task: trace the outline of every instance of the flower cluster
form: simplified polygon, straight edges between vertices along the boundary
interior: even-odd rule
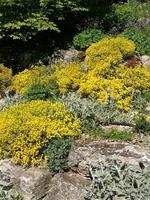
[[[76,62],[72,63],[71,63],[66,66],[65,65],[63,66],[64,65],[60,66],[63,68],[59,69],[59,67],[54,74],[55,77],[59,86],[59,89],[62,94],[64,94],[68,92],[70,90],[77,90],[79,88],[80,80],[84,73],[80,63],[74,63]]]
[[[66,137],[64,136],[73,137],[80,133],[80,129],[79,120],[75,120],[70,112],[65,107],[62,103],[55,103],[39,100],[35,100],[37,101],[32,101],[27,103],[23,103],[18,105],[13,106],[0,112],[0,159],[8,157],[12,157],[15,162],[27,166],[31,164],[35,165],[40,163],[44,158],[42,151],[46,146],[51,139],[57,137]]]
[[[12,85],[10,86],[10,90],[16,91],[22,94],[25,94],[30,87],[35,84],[48,84],[48,82],[52,79],[51,74],[52,73],[50,68],[48,67],[43,66],[37,67],[39,66],[35,66],[30,69],[26,69],[18,74],[12,78]]]
[[[12,70],[6,67],[2,64],[0,64],[0,94],[10,85],[12,76]]]

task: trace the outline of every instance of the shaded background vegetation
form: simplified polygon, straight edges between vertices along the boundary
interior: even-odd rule
[[[96,28],[101,29],[105,32],[115,32],[120,29],[122,29],[122,22],[119,21],[117,27],[114,29],[113,25],[118,23],[116,23],[118,19],[114,17],[114,10],[113,8],[114,4],[123,3],[127,1],[111,0],[83,0],[85,1],[77,0],[64,0],[66,1],[58,0],[15,0],[1,0],[0,3],[0,63],[4,63],[5,65],[13,68],[14,72],[22,70],[26,67],[28,67],[40,60],[47,64],[48,60],[48,56],[51,55],[54,49],[61,48],[68,48],[68,44],[72,41],[73,36],[77,33],[85,29],[90,28]],[[131,1],[134,3],[134,0]]]

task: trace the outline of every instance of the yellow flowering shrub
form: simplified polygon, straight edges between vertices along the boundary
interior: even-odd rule
[[[86,64],[89,69],[91,69],[95,68],[98,63],[99,65],[99,62],[104,61],[107,63],[109,63],[112,65],[114,65],[121,61],[122,61],[122,59],[128,55],[133,54],[135,51],[135,46],[134,42],[126,38],[122,37],[110,37],[106,38],[105,38],[96,43],[92,44],[86,51]]]
[[[114,71],[110,71],[106,68],[103,73],[98,73],[96,68],[92,70],[82,77],[81,81],[80,82],[80,89],[79,87],[80,92],[84,95],[88,95],[96,97],[99,102],[108,103],[109,99],[112,99],[116,101],[118,108],[126,110],[128,110],[132,102],[133,97],[133,93],[144,90],[150,90],[150,73],[147,67],[138,65],[133,68],[132,67],[128,67],[124,65],[118,65]]]
[[[46,84],[52,79],[51,74],[51,69],[48,67],[43,66],[37,67],[39,66],[35,66],[30,69],[26,69],[13,77],[12,80],[12,84],[10,88],[10,90],[17,91],[21,93],[21,94],[25,94],[29,88],[33,85],[38,83],[41,84]]]
[[[0,94],[2,92],[10,85],[12,77],[12,70],[6,67],[2,64],[0,64]]]
[[[72,137],[77,135],[80,133],[80,129],[79,120],[75,120],[70,112],[66,109],[62,103],[55,103],[39,100],[33,101],[13,106],[0,112],[0,159],[8,157],[12,157],[15,163],[19,163],[25,166],[27,166],[31,164],[36,165],[40,163],[44,158],[42,151],[46,146],[51,139],[56,137],[60,137],[67,136]]]
[[[66,92],[70,89],[78,89],[80,82],[80,80],[84,73],[80,63],[71,63],[66,66],[65,65],[63,66],[64,65],[61,66],[62,68],[57,69],[55,73],[54,74],[55,77],[57,81],[59,88],[60,92],[63,94],[68,93]]]
[[[115,38],[103,38],[100,42],[93,44],[87,49],[86,54],[86,64],[89,70],[81,79],[79,89],[82,94],[86,96],[88,95],[96,97],[99,102],[108,103],[110,99],[116,101],[117,106],[121,109],[128,110],[132,102],[133,96],[133,92],[144,90],[150,90],[150,73],[147,67],[145,65],[144,67],[139,65],[132,67],[121,64],[124,58],[129,55],[134,53],[135,49],[135,45],[132,41],[122,37],[117,37]]]

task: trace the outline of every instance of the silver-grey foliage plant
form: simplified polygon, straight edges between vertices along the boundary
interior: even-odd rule
[[[113,161],[105,162],[100,162],[95,166],[89,166],[89,170],[91,177],[92,180],[92,184],[86,189],[85,194],[85,200],[111,200],[121,198],[121,199],[134,200],[150,200],[150,168],[145,168],[145,166],[141,163],[137,167],[127,164],[124,163],[118,160],[111,160]]]
[[[17,93],[16,94],[12,96],[8,94],[5,98],[1,99],[0,100],[0,111],[4,109],[5,108],[6,108],[15,104],[21,103],[22,101],[22,103],[26,101],[25,100],[23,96]]]
[[[8,189],[1,186],[0,187],[0,200],[22,200],[22,199],[16,190],[12,189],[14,188]]]
[[[80,118],[82,124],[92,123],[94,126],[96,123],[103,124],[118,123],[123,125],[126,124],[132,124],[133,122],[134,114],[132,110],[126,112],[118,110],[114,102],[113,101],[111,102],[107,105],[97,103],[96,100],[88,98],[83,98],[77,93],[69,93],[68,95],[63,97],[62,100],[68,109],[73,113],[76,118]]]

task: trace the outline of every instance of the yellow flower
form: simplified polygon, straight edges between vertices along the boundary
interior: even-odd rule
[[[80,63],[71,63],[66,66],[65,65],[63,66],[64,65],[60,66],[63,68],[58,68],[54,74],[55,77],[59,86],[59,89],[62,94],[68,93],[67,92],[69,89],[74,90],[78,89],[80,82],[80,80],[84,73]]]

